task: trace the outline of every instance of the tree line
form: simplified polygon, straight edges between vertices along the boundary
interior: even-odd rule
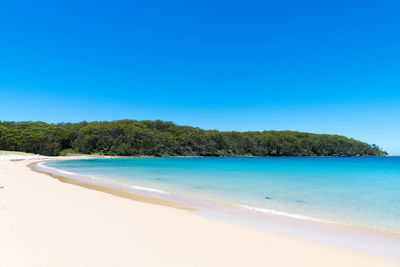
[[[207,130],[185,126],[179,126],[173,123],[158,120],[154,121],[119,120],[107,122],[88,122],[51,124],[43,122],[12,122],[8,121],[0,122],[0,150],[6,150],[19,151],[51,156],[71,154],[93,154],[127,156],[139,156],[143,155],[154,156],[383,156],[388,154],[375,145],[370,145],[360,141],[337,135],[319,134],[306,133],[293,131],[250,131],[246,132]]]

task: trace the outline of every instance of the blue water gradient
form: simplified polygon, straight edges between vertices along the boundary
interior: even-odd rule
[[[267,212],[283,213],[288,215],[342,224],[359,226],[387,232],[400,233],[400,157],[362,157],[358,158],[147,158],[71,160],[46,163],[48,166],[76,173],[95,176],[126,184],[152,188],[192,197],[208,199],[245,206]]]

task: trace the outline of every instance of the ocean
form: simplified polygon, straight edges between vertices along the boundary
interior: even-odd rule
[[[331,223],[348,226],[354,226],[381,232],[400,233],[400,157],[333,157],[319,158],[313,157],[293,158],[136,158],[71,160],[48,162],[44,166],[55,168],[63,171],[87,176],[91,179],[101,179],[160,195],[176,195],[191,199],[198,199],[259,213],[265,213],[310,221]]]

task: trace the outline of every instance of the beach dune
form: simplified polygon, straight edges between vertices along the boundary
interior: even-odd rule
[[[48,175],[32,171],[27,165],[41,158],[40,157],[18,156],[1,156],[0,167],[0,266],[182,266],[344,266],[400,266],[399,261],[311,241],[202,217],[190,211],[161,205],[156,205],[124,198],[71,184],[61,182]]]

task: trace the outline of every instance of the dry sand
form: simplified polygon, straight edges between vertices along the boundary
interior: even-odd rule
[[[97,266],[242,266],[400,266],[400,262],[342,248],[243,226],[210,219],[199,216],[188,210],[153,204],[120,197],[88,188],[61,182],[48,175],[32,171],[27,165],[41,157],[19,156],[0,156],[0,266]]]

